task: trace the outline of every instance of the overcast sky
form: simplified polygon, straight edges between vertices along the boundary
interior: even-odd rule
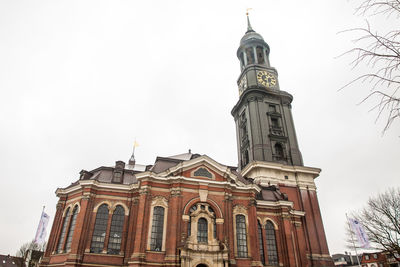
[[[382,136],[383,122],[375,123],[376,113],[368,111],[375,102],[357,105],[368,92],[367,84],[360,84],[338,92],[341,87],[360,73],[349,66],[352,57],[336,57],[352,47],[353,34],[336,34],[351,27],[365,26],[364,18],[353,15],[355,3],[344,0],[282,1],[87,1],[40,1],[0,0],[0,156],[1,178],[0,254],[14,254],[21,244],[34,238],[43,204],[53,221],[57,201],[55,190],[77,180],[81,169],[91,170],[99,166],[113,166],[116,160],[128,161],[135,137],[140,145],[136,151],[137,163],[152,164],[156,156],[166,156],[183,153],[190,149],[195,153],[206,154],[225,165],[237,165],[236,140],[234,122],[230,112],[238,99],[237,79],[240,73],[236,51],[246,28],[245,9],[252,6],[251,19],[253,27],[271,47],[270,62],[278,70],[280,87],[294,96],[292,105],[298,140],[306,166],[323,168],[317,181],[319,201],[331,254],[345,251],[345,213],[360,209],[369,197],[392,187],[400,186],[399,171],[399,122]],[[385,21],[373,21],[378,27],[387,28],[394,25]]]

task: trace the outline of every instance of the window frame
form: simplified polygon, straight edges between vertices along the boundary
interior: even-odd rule
[[[157,252],[165,252],[166,245],[165,247],[166,238],[168,213],[168,202],[166,198],[162,196],[155,196],[152,201],[150,208],[150,215],[148,223],[148,230],[147,245],[147,249],[148,251]],[[163,226],[162,229],[163,230],[162,235],[162,243],[160,251],[156,251],[151,249],[152,232],[153,224],[154,208],[158,206],[164,208]]]
[[[69,221],[70,221],[68,228],[67,234],[65,240],[64,248],[66,252],[70,251],[71,250],[72,240],[76,224],[77,217],[79,212],[79,206],[77,205],[75,205],[72,211],[71,217]]]
[[[109,205],[107,203],[103,203],[99,205],[97,211],[96,209],[96,214],[94,222],[94,224],[91,241],[90,244],[90,253],[95,253],[99,254],[104,252],[109,225],[110,209]],[[99,225],[97,230],[98,232],[103,231],[104,231],[104,236],[102,241],[101,241],[94,240],[95,235],[96,233],[96,237],[102,238],[102,234],[98,235],[96,232],[96,226]],[[93,247],[93,246],[96,241],[96,243],[100,243],[102,242],[103,245],[100,251],[95,250],[96,248],[100,249],[100,246]],[[103,208],[104,206],[108,213],[104,213],[100,214],[99,211],[101,210],[102,212]],[[102,215],[105,218],[98,217],[98,216]],[[104,215],[107,214],[107,216]],[[104,227],[105,224],[105,228]]]
[[[70,217],[70,213],[71,207],[67,207],[67,208],[63,217],[63,222],[61,228],[61,232],[60,232],[58,241],[56,249],[56,253],[59,254],[63,253],[64,251],[65,243],[67,232],[67,226],[69,225]]]
[[[275,225],[272,221],[268,220],[267,220],[264,227],[265,231],[266,250],[267,254],[266,260],[266,264],[270,266],[279,266],[279,257],[277,240],[277,236],[276,232]],[[274,262],[270,262],[272,257]],[[273,249],[271,249],[272,247],[273,245]]]
[[[249,256],[248,235],[248,226],[247,219],[246,215],[242,214],[235,214],[235,230],[236,256],[239,258],[248,258]],[[238,225],[242,227],[239,229]],[[246,248],[243,250],[239,248],[241,248]],[[240,223],[238,220],[240,217]],[[244,234],[243,236],[243,232],[244,230]]]
[[[125,208],[121,205],[116,205],[115,209],[113,211],[109,228],[109,235],[107,243],[107,254],[113,255],[117,255],[120,254],[124,235],[125,219]],[[112,236],[113,233],[118,233],[117,230],[119,231],[120,237],[119,236],[120,241],[118,242],[112,242],[113,237]],[[116,245],[114,244],[118,244],[118,248],[111,248],[110,245]],[[122,212],[118,214],[117,214],[120,210]]]
[[[197,221],[197,242],[200,243],[208,243],[208,221],[206,218],[202,217],[200,217]]]

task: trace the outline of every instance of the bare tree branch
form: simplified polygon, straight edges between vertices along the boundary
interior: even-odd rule
[[[338,90],[340,90],[353,85],[366,82],[370,84],[370,93],[360,102],[363,103],[367,100],[372,99],[379,102],[370,110],[377,110],[377,120],[384,116],[386,121],[383,131],[383,133],[388,130],[394,121],[400,117],[400,97],[399,93],[400,83],[400,29],[389,30],[388,32],[383,34],[373,31],[367,18],[366,23],[366,27],[355,28],[342,31],[342,33],[350,32],[360,35],[352,41],[358,45],[341,55],[353,55],[354,59],[351,61],[352,69],[356,69],[360,64],[364,64],[372,70],[355,78]],[[385,15],[387,19],[393,16],[398,20],[400,17],[400,0],[365,0],[360,4],[355,13],[367,17],[374,16]]]
[[[396,189],[390,189],[384,193],[380,194],[376,197],[370,198],[365,208],[358,212],[352,214],[352,216],[362,224],[368,236],[370,241],[374,246],[374,247],[388,252],[400,262],[399,254],[400,256],[400,188]]]

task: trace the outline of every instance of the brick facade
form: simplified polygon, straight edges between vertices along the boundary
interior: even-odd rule
[[[239,167],[230,167],[217,162],[207,156],[189,153],[168,157],[158,157],[153,165],[145,166],[135,164],[133,156],[127,165],[117,160],[115,167],[101,167],[91,171],[81,171],[79,179],[68,187],[56,190],[59,200],[53,225],[41,267],[60,266],[195,266],[200,267],[209,266],[333,266],[328,249],[316,193],[314,179],[319,176],[320,169],[303,166],[302,158],[297,143],[291,111],[292,95],[279,90],[276,70],[269,65],[269,47],[259,35],[249,25],[248,30],[242,40],[238,51],[242,72],[238,83],[241,96],[232,113],[237,124]]]
[[[205,156],[189,154],[188,160],[178,160],[176,166],[157,173],[150,170],[141,172],[124,168],[122,183],[114,183],[105,181],[102,176],[112,181],[113,168],[103,167],[96,169],[67,188],[57,190],[59,201],[46,252],[41,266],[196,266],[201,263],[210,266],[263,266],[269,262],[269,248],[266,239],[266,224],[271,221],[274,226],[278,266],[332,266],[322,225],[321,217],[314,187],[302,188],[301,179],[297,186],[283,183],[267,186],[252,183],[250,170],[246,178],[237,173],[235,168],[222,165]],[[119,252],[115,255],[109,253],[108,246],[113,213],[118,205],[124,209],[124,215]],[[106,221],[106,229],[101,253],[91,253],[97,213],[102,204],[107,205],[109,215]],[[158,252],[150,248],[154,207],[165,207],[162,247]],[[71,228],[71,220],[64,220],[68,208],[72,211],[76,205],[78,211],[70,249],[57,251],[64,222],[68,222],[66,232]],[[237,225],[236,220],[238,215],[243,215],[246,220],[245,234],[246,238],[247,256],[238,256]],[[208,233],[206,242],[197,242],[197,224],[188,225],[195,218],[207,218]],[[193,169],[205,169],[210,177],[193,176]],[[260,242],[258,232],[258,223],[262,225],[262,242]],[[303,169],[290,170],[299,176],[307,171]],[[134,175],[136,179],[131,183],[126,182],[127,175]],[[197,215],[191,214],[190,208],[197,205]],[[264,252],[265,263],[261,262],[260,251]],[[153,167],[164,163],[159,158]],[[274,163],[270,168],[283,166]],[[190,226],[192,235],[187,235]],[[287,170],[282,175],[291,173]],[[207,207],[203,212],[202,207]],[[214,226],[216,234],[214,238]]]

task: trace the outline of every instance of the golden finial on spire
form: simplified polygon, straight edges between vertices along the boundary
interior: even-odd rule
[[[249,15],[249,11],[253,9],[252,8],[248,8],[247,7],[246,12],[247,17]]]
[[[253,9],[251,8],[247,8],[246,10],[246,14],[247,18],[248,26],[247,32],[252,32],[254,31],[251,26],[249,16],[249,11]]]

